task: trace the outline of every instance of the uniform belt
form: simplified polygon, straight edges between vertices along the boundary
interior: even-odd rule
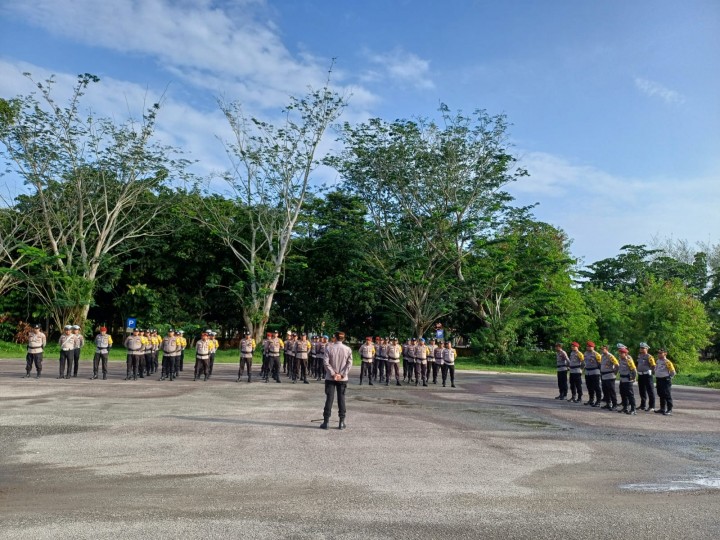
[[[360,357],[364,360],[371,360],[374,358],[372,357]]]
[[[638,375],[648,375],[652,373],[651,369],[646,371],[638,371]]]
[[[629,382],[630,380],[630,376],[628,375],[620,375],[620,380],[623,381]]]

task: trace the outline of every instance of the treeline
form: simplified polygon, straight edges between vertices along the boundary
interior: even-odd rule
[[[38,84],[38,93],[0,101],[1,154],[29,189],[0,209],[0,339],[11,340],[21,321],[42,321],[54,332],[68,322],[83,323],[88,333],[101,324],[120,329],[128,316],[137,317],[140,326],[165,330],[171,326],[193,332],[209,326],[229,337],[246,328],[258,338],[268,329],[292,329],[326,333],[340,327],[352,335],[428,335],[439,322],[450,335],[466,339],[478,353],[504,363],[520,363],[534,351],[550,349],[554,342],[590,339],[611,344],[645,342],[669,348],[681,365],[696,361],[701,352],[716,352],[720,342],[718,246],[689,246],[682,242],[667,242],[656,249],[627,245],[618,256],[581,269],[569,253],[569,240],[562,230],[534,219],[531,208],[518,207],[504,188],[511,182],[527,181],[507,142],[507,119],[478,111],[466,116],[441,107],[437,120],[371,120],[362,124],[337,126],[340,150],[325,156],[317,149],[344,107],[344,99],[326,87],[290,102],[279,124],[246,117],[238,103],[220,103],[235,137],[225,143],[231,166],[221,178],[199,179],[187,174],[187,162],[180,151],[153,143],[157,103],[140,120],[120,123],[83,114],[80,105],[84,91],[97,78],[83,74],[68,104],[58,105],[52,96],[52,80]],[[331,191],[312,181],[320,166],[336,170],[340,180]]]

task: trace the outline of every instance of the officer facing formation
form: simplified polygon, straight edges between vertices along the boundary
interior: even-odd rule
[[[211,345],[208,332],[202,332],[201,339],[196,342],[196,360],[194,370],[194,377],[193,381],[197,381],[200,375],[204,375],[204,381],[208,381],[209,361],[210,357]]]
[[[335,332],[335,342],[327,345],[324,358],[324,364],[326,373],[325,384],[326,399],[323,414],[323,422],[319,428],[328,430],[328,424],[331,414],[335,393],[337,395],[339,414],[339,429],[346,429],[345,419],[346,415],[345,395],[347,386],[348,376],[353,362],[351,349],[343,343],[345,336],[344,332]]]
[[[167,334],[163,339],[160,345],[163,355],[161,370],[161,381],[167,379],[171,381],[176,377],[178,368],[177,364],[179,361],[182,348],[182,342],[179,336],[176,336],[174,329],[169,329]]]
[[[249,332],[245,331],[242,339],[239,344],[240,354],[240,361],[237,382],[241,380],[245,368],[247,368],[247,382],[250,383],[251,379],[252,359],[256,346],[255,340],[251,338]]]
[[[369,385],[373,385],[372,380],[372,366],[376,351],[375,347],[372,341],[372,337],[369,336],[365,338],[365,342],[359,347],[359,352],[361,359],[360,381],[359,384],[362,385],[364,375],[367,374],[368,382]]]
[[[44,349],[46,346],[47,340],[46,336],[41,330],[39,324],[34,324],[28,338],[26,361],[26,373],[25,378],[29,378],[34,364],[36,371],[36,378],[40,378],[42,370],[42,364]]]

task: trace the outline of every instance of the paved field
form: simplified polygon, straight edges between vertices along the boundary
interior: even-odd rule
[[[645,412],[633,417],[553,400],[556,393],[554,377],[460,372],[458,388],[358,386],[355,373],[348,391],[348,430],[318,430],[324,396],[322,384],[235,383],[235,366],[219,365],[211,382],[191,382],[187,370],[179,381],[120,381],[123,365],[113,362],[109,381],[88,381],[88,363],[78,379],[54,380],[58,363],[47,360],[43,379],[24,379],[21,361],[0,361],[0,535],[3,539],[58,538],[330,538],[576,538],[720,538],[720,391],[675,387],[676,414],[672,418]]]

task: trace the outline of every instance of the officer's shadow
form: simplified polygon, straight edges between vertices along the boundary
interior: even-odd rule
[[[182,416],[174,416],[170,415],[166,417],[184,420],[217,423],[222,423],[242,425],[251,425],[275,427],[297,428],[302,429],[308,428],[317,430],[318,426],[314,425],[297,424],[255,420],[239,419],[208,417]],[[318,420],[319,423],[322,420]]]

